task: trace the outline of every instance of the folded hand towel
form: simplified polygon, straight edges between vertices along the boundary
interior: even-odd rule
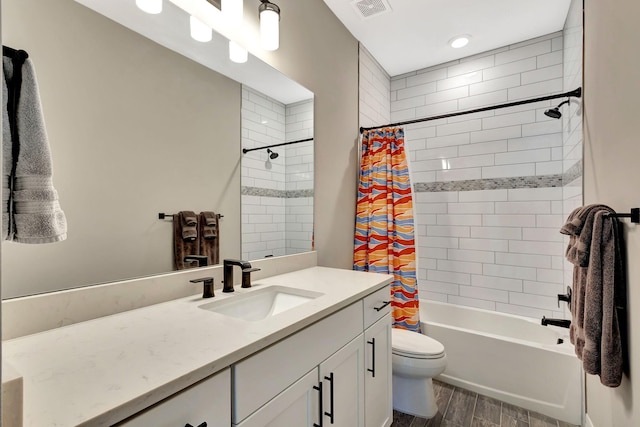
[[[209,257],[209,265],[214,265],[219,263],[219,229],[218,216],[213,212],[206,211],[200,213],[200,231],[199,235],[200,247],[200,254]]]
[[[205,239],[212,239],[217,237],[218,233],[218,220],[217,216],[214,212],[206,211],[200,214],[202,218],[203,222],[202,232]]]
[[[197,215],[192,211],[181,211],[179,214],[179,222],[182,228],[182,238],[186,241],[192,241],[197,240],[198,235],[197,232]]]
[[[176,270],[180,270],[188,268],[197,267],[197,262],[184,262],[184,257],[191,255],[200,255],[199,242],[197,238],[197,217],[192,211],[183,211],[174,216],[173,224],[174,230],[174,265]],[[192,232],[193,238],[184,238],[185,234],[185,228]],[[185,221],[185,216],[188,218],[192,217],[196,218],[195,225],[186,225],[187,222],[192,223],[194,222],[190,219]]]

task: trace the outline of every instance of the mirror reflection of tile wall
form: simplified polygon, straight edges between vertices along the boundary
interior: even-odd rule
[[[280,256],[304,252],[312,250],[313,228],[313,141],[272,148],[273,153],[268,153],[266,149],[253,151],[242,155],[242,194],[241,198],[242,259],[254,260],[270,256]],[[304,100],[286,105],[244,85],[242,97],[242,147],[248,149],[304,139],[313,137],[313,99]]]

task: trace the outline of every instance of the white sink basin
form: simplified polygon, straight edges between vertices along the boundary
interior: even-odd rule
[[[235,294],[226,299],[220,301],[216,301],[199,306],[199,308],[209,311],[232,317],[252,321],[258,321],[281,313],[305,303],[323,295],[322,293],[299,289],[281,286],[269,286],[269,287],[258,289],[242,294]]]

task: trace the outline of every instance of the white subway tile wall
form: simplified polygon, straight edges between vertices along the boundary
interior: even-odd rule
[[[392,91],[400,88],[393,89],[391,85],[391,81],[389,76],[368,51],[360,43],[359,48],[359,120],[360,126],[365,127],[375,126],[381,124],[389,123],[391,116],[390,110],[391,104],[390,98]]]
[[[301,143],[285,146],[286,167],[285,176],[285,186],[287,193],[285,204],[286,225],[285,230],[285,251],[287,255],[309,251],[312,249],[313,227],[314,151],[314,141],[310,141]],[[314,137],[314,112],[313,99],[286,105],[285,111],[286,119],[286,142],[295,141]]]
[[[533,317],[566,317],[567,311],[557,305],[556,294],[563,291],[563,240],[558,231],[563,222],[563,122],[546,117],[543,112],[563,100],[543,102],[406,126],[406,139],[412,183],[417,191],[414,199],[417,230],[418,272],[420,297]],[[563,92],[563,34],[559,32],[447,64],[391,78],[391,122],[405,120]],[[449,187],[459,191],[433,191],[433,185],[449,182]],[[423,191],[419,183],[431,183],[431,188]],[[537,185],[524,185],[521,176]],[[490,181],[499,188],[486,185]]]
[[[572,100],[569,106],[563,106],[563,127],[562,138],[563,142],[562,165],[564,175],[563,190],[563,217],[566,218],[572,210],[583,204],[582,189],[582,158],[583,146],[582,123],[582,105],[581,100]],[[582,26],[583,18],[583,0],[572,0],[563,32],[564,36],[563,51],[564,85],[565,92],[582,86],[582,72],[583,30]],[[572,284],[572,275],[573,265],[563,259],[564,281],[566,285]],[[564,239],[564,244],[568,244],[568,239]]]
[[[255,260],[269,256],[281,256],[310,250],[313,230],[313,141],[303,143],[271,148],[279,157],[270,159],[266,149],[245,153],[242,158],[241,175],[243,193],[241,197],[242,253],[243,259]],[[250,88],[242,87],[242,148],[253,148],[313,137],[313,99],[285,105]]]
[[[569,317],[566,307],[558,307],[556,297],[570,281],[570,272],[563,256],[565,243],[558,231],[569,211],[581,204],[582,135],[579,102],[563,107],[563,120],[553,120],[544,115],[544,111],[559,104],[561,99],[410,125],[405,128],[405,139],[414,194],[420,298],[477,307],[530,317]],[[390,78],[365,49],[360,47],[360,125],[367,127],[569,91],[581,86],[582,58],[581,1],[574,0],[564,31],[491,51],[486,53]]]

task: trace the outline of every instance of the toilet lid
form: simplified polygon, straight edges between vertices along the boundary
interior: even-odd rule
[[[392,328],[392,352],[397,355],[405,356],[415,358],[436,358],[444,354],[444,347],[441,343],[434,339],[422,334],[402,329]]]

